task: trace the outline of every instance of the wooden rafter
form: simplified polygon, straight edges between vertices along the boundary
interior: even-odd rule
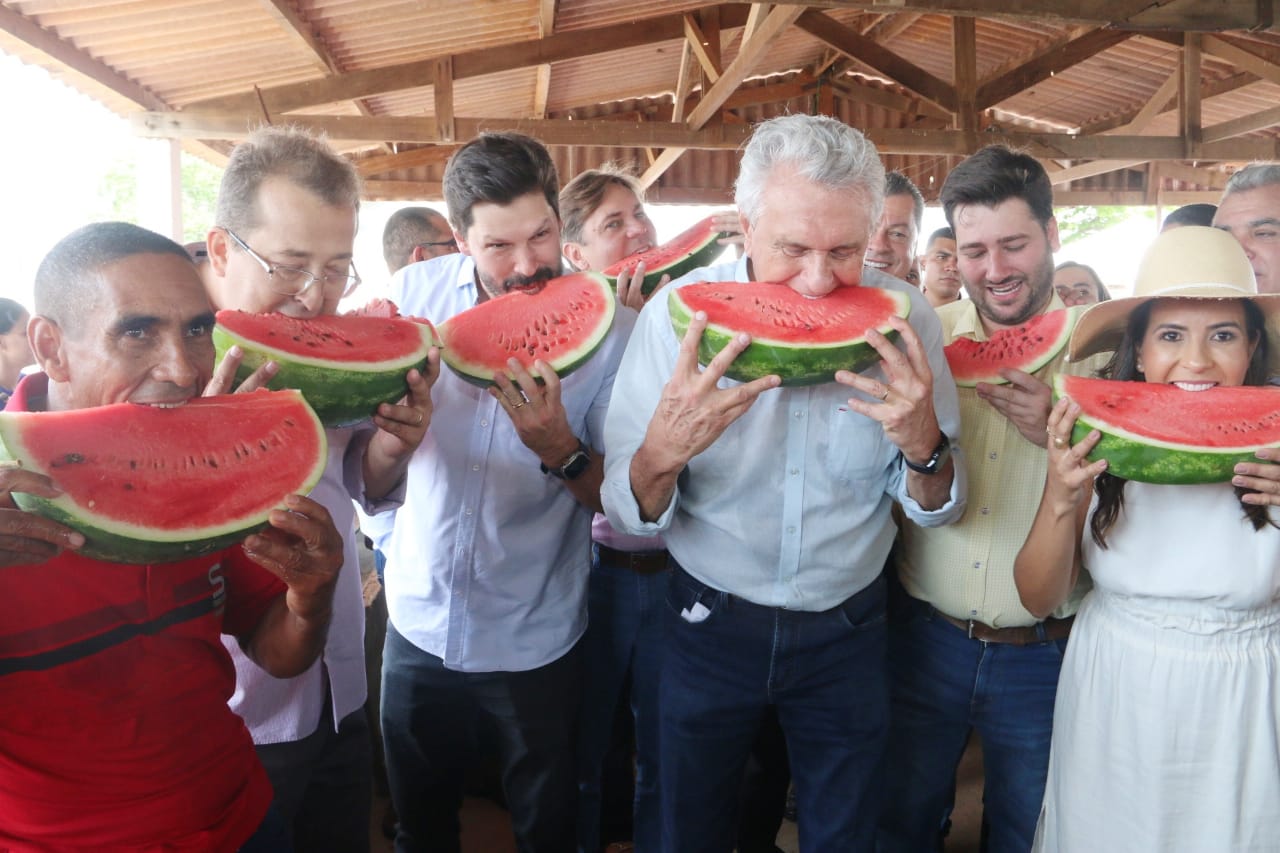
[[[550,90],[551,66],[548,62],[537,65],[533,102],[531,114],[533,118],[540,119],[546,118]],[[545,38],[553,34],[554,30],[558,0],[539,0],[538,31],[539,38]]]
[[[924,14],[916,12],[901,12],[885,16],[861,32],[863,35],[881,44],[893,39],[911,27]]]
[[[955,84],[957,107],[955,117],[956,128],[975,132],[978,128],[977,93],[978,89],[977,70],[976,21],[971,17],[958,16],[952,18],[953,40],[953,77]]]
[[[1181,74],[1180,70],[1175,70],[1166,79],[1147,102],[1128,123],[1110,132],[1119,133],[1142,133],[1158,115],[1167,110],[1170,103],[1175,103],[1181,79]]]
[[[802,12],[802,7],[779,6],[768,14],[749,39],[742,44],[737,54],[714,85],[704,95],[685,121],[685,127],[695,132],[704,127],[741,84],[781,33],[793,24]],[[648,188],[685,152],[682,147],[670,147],[663,151],[639,178],[641,186]]]
[[[433,71],[433,92],[434,114],[442,141],[451,143],[457,139],[456,133],[453,102],[453,75],[451,58],[445,57],[437,61]]]
[[[1189,32],[1185,37],[1180,66],[1182,72],[1178,95],[1180,132],[1183,139],[1191,146],[1200,142],[1202,130],[1200,88],[1199,84],[1201,71],[1201,35]]]
[[[713,83],[718,80],[721,72],[718,61],[712,58],[710,39],[702,30],[700,25],[692,13],[686,13],[683,17],[685,42],[698,62],[707,78]]]
[[[595,28],[552,34],[543,38],[452,54],[455,81],[683,38],[683,15],[673,14]],[[238,94],[201,100],[187,106],[193,109],[215,111],[239,111],[258,108],[259,100],[272,115],[353,99],[430,85],[434,63],[441,56],[433,56],[411,62],[342,74],[327,78],[263,88]],[[746,20],[746,10],[737,4],[718,9],[725,26],[741,26]]]
[[[982,83],[979,87],[977,97],[977,106],[979,110],[987,109],[1048,78],[1132,37],[1133,33],[1124,31],[1103,29],[1091,31],[1028,59],[1018,66]]]
[[[445,163],[458,146],[452,145],[440,145],[413,149],[393,154],[365,157],[355,160],[356,169],[363,178],[399,170]]]
[[[1227,61],[1242,71],[1248,72],[1264,80],[1280,85],[1280,66],[1276,52],[1264,52],[1260,47],[1253,45],[1245,45],[1237,41],[1217,36],[1203,36],[1200,40],[1200,50],[1204,53]]]
[[[845,26],[825,13],[811,9],[803,12],[796,21],[796,25],[829,46],[868,65],[902,85],[950,112],[954,112],[956,107],[956,93],[953,86],[885,48],[876,42]]]
[[[678,123],[683,122],[685,110],[685,103],[692,88],[692,80],[695,74],[694,59],[691,45],[686,40],[683,44],[676,84],[673,96],[673,104],[672,121]]]
[[[1257,76],[1246,72],[1241,72],[1220,80],[1203,82],[1200,89],[1201,101],[1231,92],[1260,81]],[[1141,108],[1126,111],[1120,114],[1087,124],[1080,129],[1083,135],[1092,135],[1115,131],[1122,132],[1125,126],[1135,121],[1142,111],[1148,107],[1150,103]],[[1172,75],[1175,88],[1169,91],[1169,96],[1157,110],[1156,115],[1162,115],[1177,108],[1177,95],[1176,88],[1181,72],[1176,68]]]
[[[1212,142],[1239,136],[1275,126],[1280,124],[1280,107],[1273,107],[1258,113],[1246,115],[1236,119],[1226,121],[1204,128],[1202,132],[1202,140],[1206,142]]]
[[[1054,185],[1061,185],[1068,184],[1073,181],[1111,172],[1143,165],[1148,160],[1096,160],[1086,163],[1080,164],[1059,170],[1051,174],[1051,180]]]

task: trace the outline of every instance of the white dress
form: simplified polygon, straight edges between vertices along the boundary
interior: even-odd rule
[[[1229,485],[1157,486],[1131,482],[1125,486],[1125,506],[1107,538],[1110,548],[1098,549],[1085,529],[1082,559],[1096,586],[1082,604],[1068,644],[1057,696],[1048,782],[1034,849],[1048,853],[1095,853],[1280,851],[1280,531],[1270,526],[1254,532]]]

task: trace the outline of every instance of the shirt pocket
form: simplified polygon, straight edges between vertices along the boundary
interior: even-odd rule
[[[845,403],[832,406],[829,412],[823,458],[834,481],[843,484],[863,483],[880,477],[886,468],[893,447],[886,437],[880,423],[848,408]]]

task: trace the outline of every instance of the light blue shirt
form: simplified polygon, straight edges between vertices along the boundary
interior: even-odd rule
[[[900,465],[898,449],[885,435],[879,423],[847,408],[853,389],[837,383],[768,390],[706,450],[693,458],[680,476],[672,500],[655,523],[642,522],[630,482],[630,463],[643,438],[664,386],[672,374],[680,345],[671,326],[668,300],[660,296],[644,306],[619,369],[615,399],[606,421],[606,478],[601,497],[609,520],[620,530],[638,534],[663,532],[670,552],[690,575],[713,587],[763,605],[807,611],[829,610],[869,584],[880,574],[896,532],[890,509],[896,500],[908,518],[923,526],[943,525],[961,517],[966,490],[959,463],[948,503],[929,512],[907,495],[905,469]],[[905,283],[875,270],[863,270],[863,284],[910,293],[910,322],[924,345],[934,377],[934,405],[940,427],[954,441],[959,429],[957,393],[943,354],[940,321],[921,294]],[[693,271],[668,287],[699,281],[749,281],[745,259]],[[719,388],[740,384],[722,377]],[[883,378],[877,365],[870,374]]]
[[[558,659],[581,637],[586,625],[586,584],[590,567],[590,511],[576,501],[563,482],[541,472],[539,458],[521,442],[507,414],[485,390],[462,380],[445,365],[432,391],[433,413],[428,433],[409,464],[407,495],[387,543],[386,587],[390,619],[398,631],[415,646],[442,659],[447,668],[469,672],[530,670]],[[475,264],[470,256],[454,254],[411,265],[397,273],[391,284],[392,297],[404,314],[422,316],[437,324],[476,304]],[[635,314],[619,310],[612,329],[590,361],[562,380],[562,400],[572,432],[594,449],[603,449],[603,423],[617,369]]]

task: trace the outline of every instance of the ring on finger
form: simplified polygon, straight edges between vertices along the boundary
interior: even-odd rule
[[[883,402],[887,400],[891,389],[888,384],[884,385],[884,390],[883,394],[878,398]]]
[[[415,426],[421,426],[424,421],[424,414],[420,410],[417,414],[417,418],[415,422]]]
[[[1068,444],[1066,440],[1060,436],[1051,434],[1053,438],[1054,446],[1059,449],[1067,448]]]
[[[522,398],[521,401],[517,403],[512,404],[512,409],[518,409],[526,405],[528,401]]]

